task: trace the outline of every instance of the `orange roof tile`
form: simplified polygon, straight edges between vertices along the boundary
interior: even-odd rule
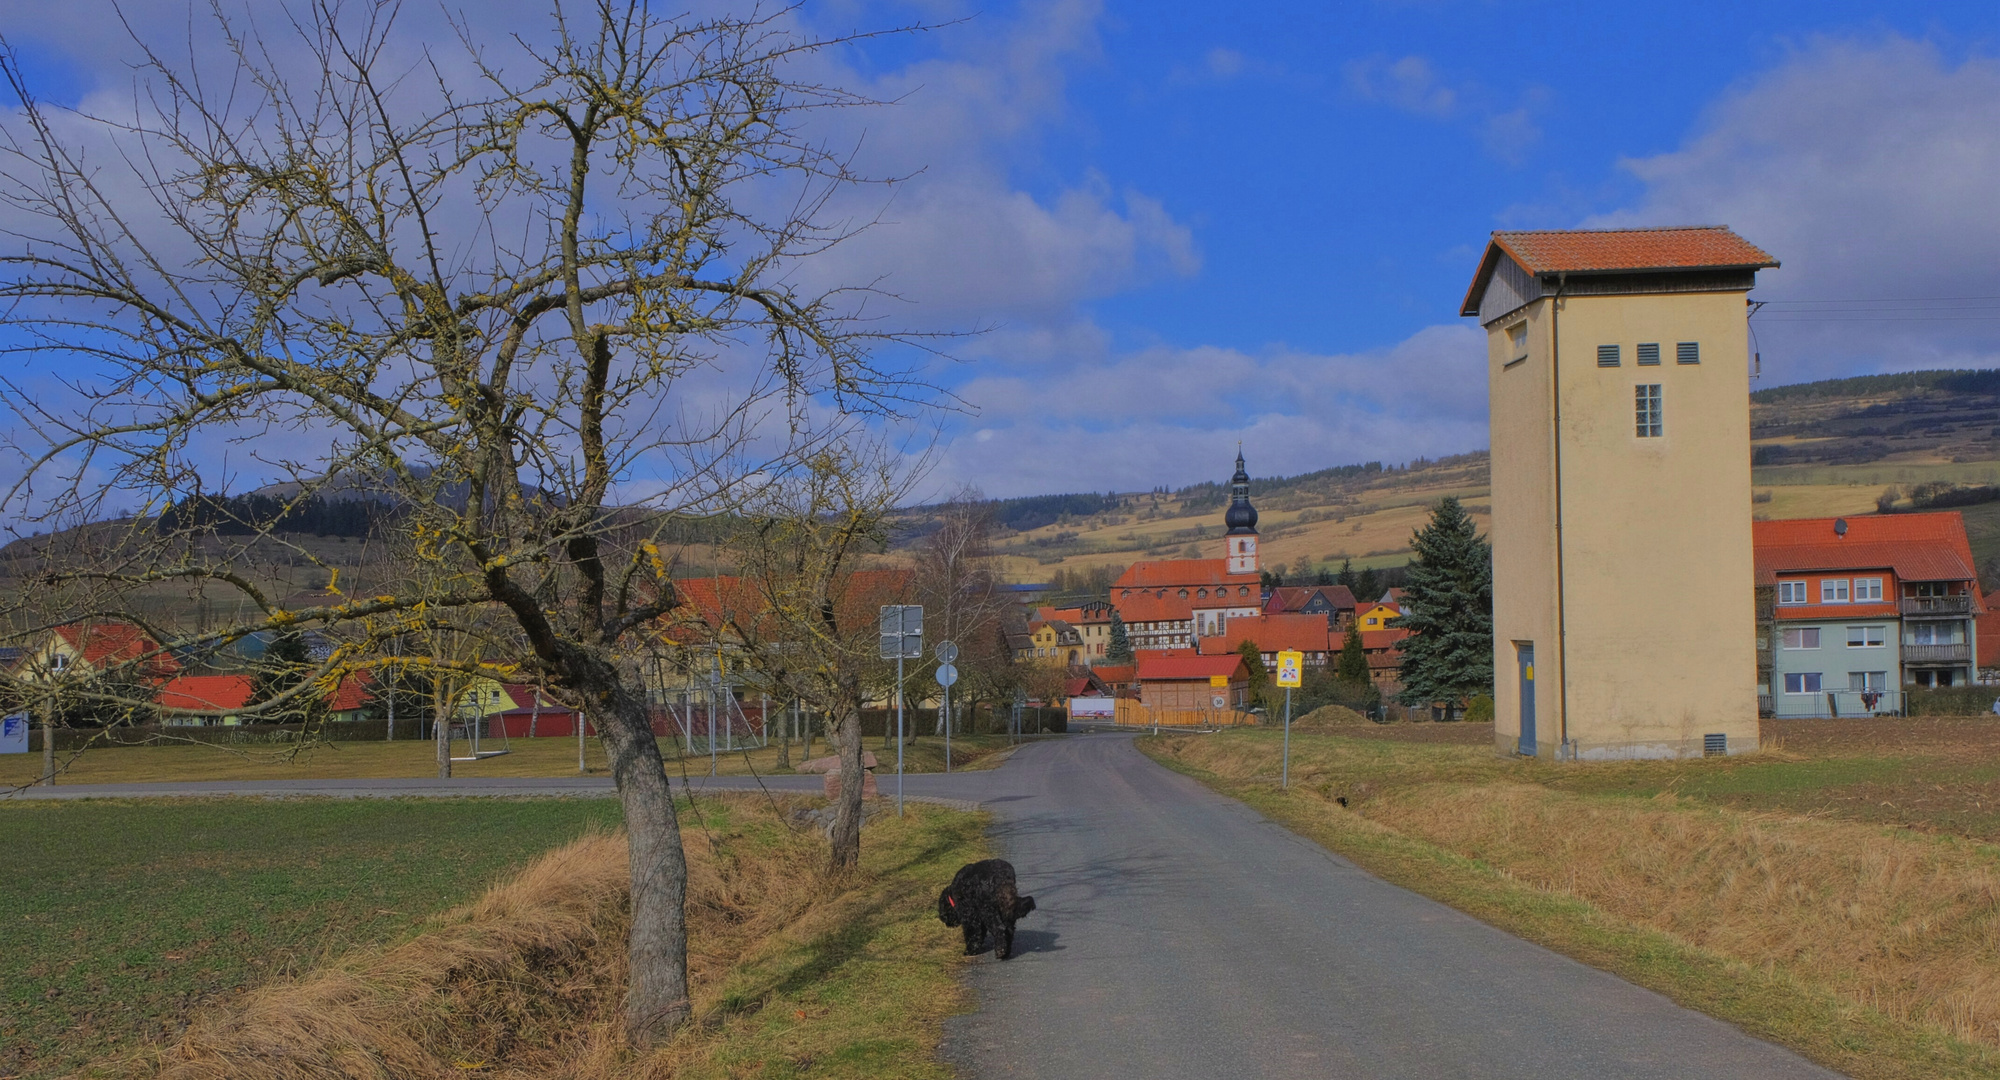
[[[1136,623],[1155,621],[1185,621],[1191,619],[1195,601],[1182,599],[1172,592],[1164,598],[1158,597],[1152,592],[1134,592],[1133,596],[1116,599],[1115,603],[1120,616],[1129,628]]]
[[[1107,683],[1126,683],[1132,681],[1136,675],[1136,664],[1124,665],[1105,665],[1101,664],[1093,667],[1093,672],[1101,679]]]
[[[254,689],[251,677],[239,675],[183,675],[169,680],[159,689],[155,700],[162,708],[188,712],[211,713],[232,712],[243,708],[250,700]]]
[[[89,623],[73,623],[56,628],[56,633],[80,654],[82,662],[93,668],[115,667],[141,661],[146,674],[164,676],[179,670],[179,664],[170,656],[162,652],[159,643],[138,626],[121,620]]]
[[[1261,652],[1296,650],[1307,652],[1326,652],[1339,650],[1339,636],[1330,631],[1326,617],[1320,614],[1280,613],[1251,617],[1235,617],[1228,620],[1224,634],[1201,639],[1201,649],[1204,654],[1234,653],[1246,640],[1255,642]]]
[[[1155,655],[1147,652],[1138,658],[1136,679],[1140,682],[1167,681],[1206,680],[1214,676],[1237,677],[1243,673],[1243,659],[1235,654],[1216,656],[1192,655]]]
[[[1757,269],[1779,266],[1778,260],[1722,225],[1634,229],[1506,231],[1494,233],[1461,310],[1461,315],[1476,315],[1482,289],[1499,257],[1506,255],[1532,274],[1635,272],[1670,270]]]
[[[1115,605],[1124,590],[1225,585],[1250,587],[1252,599],[1259,595],[1262,580],[1258,574],[1232,574],[1227,571],[1227,559],[1212,559],[1143,561],[1132,564],[1111,587],[1111,598]]]
[[[1848,528],[1844,537],[1835,532],[1836,517],[1752,522],[1756,584],[1773,585],[1780,573],[1887,569],[1899,579],[1913,581],[1967,581],[1976,579],[1973,558],[1960,513],[1955,511],[1861,516],[1845,519]]]
[[[376,678],[372,671],[357,671],[349,674],[343,678],[327,701],[329,711],[340,712],[353,711],[364,707],[373,702]]]
[[[1404,628],[1389,629],[1359,632],[1364,651],[1373,652],[1379,650],[1395,650],[1399,643],[1410,636],[1413,632]]]

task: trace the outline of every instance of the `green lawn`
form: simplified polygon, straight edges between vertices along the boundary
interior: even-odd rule
[[[177,1031],[193,1008],[231,995],[279,974],[295,972],[334,952],[411,933],[425,917],[474,896],[503,874],[589,828],[616,826],[619,806],[608,800],[353,800],[0,803],[0,908],[7,916],[0,957],[0,1078],[60,1076],[89,1060],[132,1050],[144,1040]]]

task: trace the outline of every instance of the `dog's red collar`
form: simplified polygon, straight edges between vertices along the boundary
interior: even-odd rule
[[[948,895],[946,898],[948,903],[954,908],[956,907],[955,898]]]

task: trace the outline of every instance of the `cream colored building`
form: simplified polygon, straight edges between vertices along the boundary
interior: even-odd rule
[[[1770,256],[1723,227],[1495,233],[1461,310],[1488,329],[1492,456],[1496,747],[1503,752],[1567,758],[1673,757],[1751,751],[1758,746],[1754,593],[1750,501],[1747,302],[1758,269],[1779,265]]]

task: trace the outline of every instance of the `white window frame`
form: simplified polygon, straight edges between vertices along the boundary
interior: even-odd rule
[[[1859,578],[1853,579],[1853,601],[1857,603],[1872,601],[1880,602],[1883,598],[1883,578]]]
[[[1810,581],[1808,580],[1780,581],[1778,585],[1778,604],[1784,606],[1805,605],[1810,603],[1809,590]]]
[[[1825,578],[1821,580],[1820,599],[1821,604],[1849,603],[1850,583],[1848,579]]]
[[[1822,639],[1821,628],[1817,626],[1783,627],[1780,632],[1781,651],[1792,651],[1816,650],[1820,648]],[[1794,635],[1799,643],[1793,645]]]
[[[1883,648],[1886,643],[1886,624],[1870,624],[1868,625],[1851,625],[1846,627],[1848,648]]]
[[[1635,438],[1662,438],[1664,434],[1664,416],[1662,384],[1635,384]]]
[[[1789,672],[1784,674],[1785,684],[1784,693],[1798,695],[1817,694],[1821,692],[1823,684],[1823,672]],[[1800,689],[1793,689],[1795,679]],[[1808,679],[1812,685],[1806,685]]]
[[[1880,692],[1887,690],[1887,671],[1874,671],[1872,672],[1849,672],[1849,692],[1858,692],[1875,691]],[[1862,685],[1855,685],[1857,678]]]

